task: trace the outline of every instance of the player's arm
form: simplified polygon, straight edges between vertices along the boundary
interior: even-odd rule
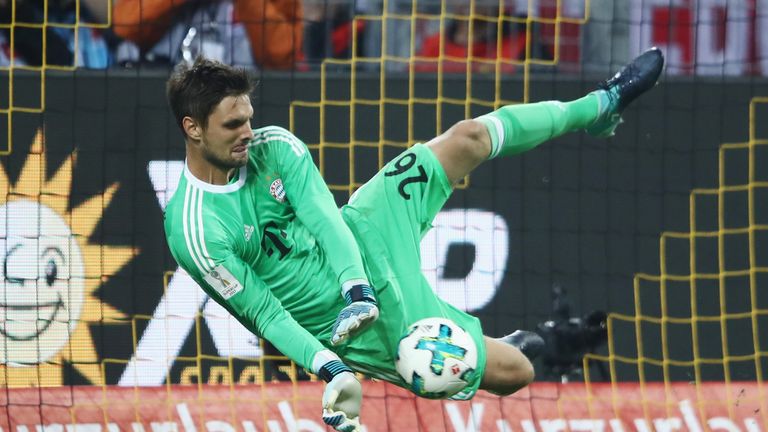
[[[220,241],[210,234],[208,239],[192,239],[197,245],[176,247],[171,249],[180,266],[186,270],[210,296],[227,310],[250,331],[268,340],[283,354],[319,376],[327,382],[323,398],[323,421],[339,430],[348,431],[359,430],[359,413],[362,400],[362,388],[349,367],[343,364],[338,356],[323,346],[316,338],[294,320],[266,285],[245,262],[230,250],[226,241]]]
[[[348,432],[360,430],[359,416],[362,399],[362,387],[350,368],[344,364],[336,354],[324,348],[316,338],[298,324],[261,280],[255,274],[252,269],[233,256],[215,268],[225,269],[233,268],[233,276],[242,278],[243,289],[225,299],[221,296],[216,299],[248,328],[253,328],[254,332],[268,340],[281,352],[321,378],[327,383],[322,400],[324,422],[340,431]]]
[[[298,217],[316,238],[325,252],[330,264],[338,278],[342,293],[348,305],[340,314],[334,327],[331,342],[335,345],[341,343],[353,334],[360,331],[377,319],[378,310],[374,293],[368,282],[364,269],[359,248],[350,229],[344,222],[336,205],[334,198],[315,165],[305,144],[286,130],[280,129],[282,142],[277,143],[282,179],[286,194]]]

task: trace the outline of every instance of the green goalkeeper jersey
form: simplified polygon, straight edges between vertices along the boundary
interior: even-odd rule
[[[170,250],[177,262],[209,295],[223,306],[251,331],[267,339],[284,354],[311,371],[314,354],[326,348],[318,341],[318,336],[329,335],[338,312],[345,304],[339,287],[346,281],[366,278],[358,247],[352,234],[342,219],[329,190],[320,175],[305,144],[285,129],[271,126],[255,130],[247,164],[225,185],[213,185],[197,179],[185,167],[176,192],[168,204],[165,215],[165,231]]]

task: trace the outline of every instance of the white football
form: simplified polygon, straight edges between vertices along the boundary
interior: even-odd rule
[[[437,399],[450,397],[463,389],[468,385],[477,366],[477,347],[469,333],[450,320],[443,318],[426,318],[412,324],[399,342],[396,369],[413,393],[421,397]]]

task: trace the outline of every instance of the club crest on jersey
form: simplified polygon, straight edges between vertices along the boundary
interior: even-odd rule
[[[286,196],[282,181],[279,177],[271,183],[270,188],[270,194],[279,202],[285,202]]]

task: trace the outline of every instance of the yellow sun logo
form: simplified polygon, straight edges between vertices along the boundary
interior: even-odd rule
[[[135,254],[131,247],[96,244],[90,242],[90,238],[119,186],[112,183],[102,194],[94,196],[75,208],[69,208],[73,169],[76,162],[76,153],[72,154],[50,179],[46,179],[46,161],[43,132],[38,130],[18,180],[12,185],[6,172],[0,166],[0,197],[6,197],[5,202],[0,203],[0,251],[2,282],[0,289],[0,384],[8,386],[54,386],[62,384],[64,373],[63,362],[69,362],[84,377],[94,384],[103,384],[100,364],[89,329],[89,323],[114,321],[127,318],[119,310],[100,301],[95,293],[104,281],[123,267]]]

